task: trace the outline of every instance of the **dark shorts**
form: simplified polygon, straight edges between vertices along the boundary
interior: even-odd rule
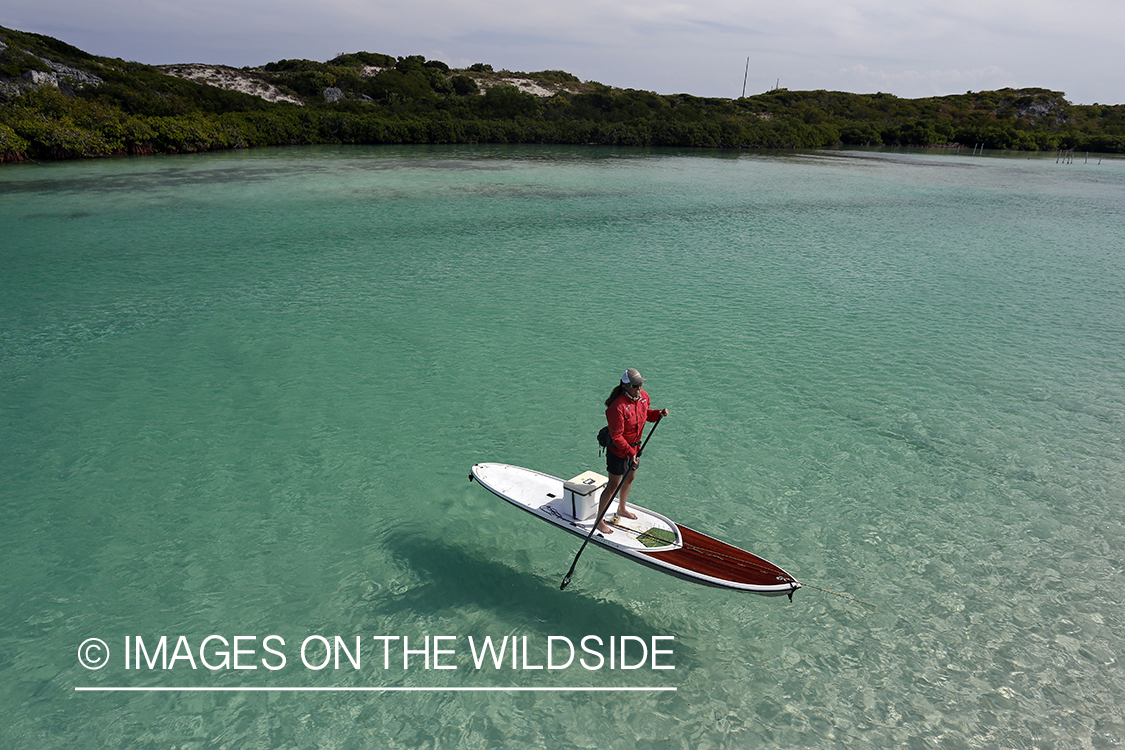
[[[606,450],[606,464],[608,473],[612,475],[621,476],[625,474],[629,466],[630,459],[618,457],[612,450]]]

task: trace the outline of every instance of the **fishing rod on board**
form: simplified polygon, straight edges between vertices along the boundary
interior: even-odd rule
[[[628,469],[615,489],[609,501],[600,511],[587,536],[584,540],[561,584],[560,590],[565,590],[571,579],[582,553],[600,524],[605,514],[612,505],[615,498],[625,484],[629,474],[635,471],[635,461],[631,461]],[[635,455],[635,459],[639,459],[663,417],[659,417]]]

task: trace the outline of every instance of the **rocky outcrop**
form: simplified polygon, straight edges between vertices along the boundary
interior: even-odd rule
[[[1044,122],[1048,122],[1060,125],[1068,122],[1070,105],[1060,93],[1043,90],[1005,90],[1000,93],[1010,93],[1015,96],[1003,99],[993,113],[997,116],[1011,116],[1026,120],[1033,125]]]
[[[357,94],[344,91],[337,87],[330,87],[324,89],[322,93],[326,102],[331,103],[339,101],[350,100],[370,102],[374,101],[371,97],[365,94]]]
[[[104,81],[99,77],[82,70],[58,63],[45,59],[43,61],[51,70],[56,77],[56,82],[60,76],[68,81],[73,85],[76,84],[79,86],[100,86]]]
[[[300,99],[284,92],[256,72],[218,65],[194,64],[176,64],[156,67],[159,71],[165,74],[224,89],[252,95],[273,102],[287,102],[299,105],[304,104]]]
[[[100,77],[79,69],[40,57],[33,56],[49,69],[49,71],[29,70],[18,78],[0,78],[0,99],[17,96],[25,90],[46,86],[71,90],[88,86],[100,86],[104,81]],[[0,41],[0,53],[7,49],[7,45]]]
[[[22,78],[33,87],[49,85],[57,88],[77,85],[79,87],[86,85],[96,86],[102,84],[103,80],[95,76],[71,69],[81,74],[81,77],[55,71],[45,72],[32,70],[25,72]]]

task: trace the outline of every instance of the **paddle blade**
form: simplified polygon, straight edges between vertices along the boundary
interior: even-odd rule
[[[565,575],[560,587],[560,590],[564,590],[570,583],[572,575],[576,568],[578,560],[587,543],[584,542],[568,571]]]

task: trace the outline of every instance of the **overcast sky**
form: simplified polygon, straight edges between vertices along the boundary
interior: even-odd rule
[[[581,78],[620,87],[712,97],[739,97],[749,57],[746,94],[761,93],[778,85],[793,90],[827,89],[863,93],[882,91],[909,98],[1011,87],[1039,87],[1065,92],[1071,103],[1125,104],[1125,0],[692,0],[413,0],[395,3],[375,0],[1,0],[0,25],[53,36],[94,54],[153,64],[197,62],[249,67],[289,57],[325,61],[343,52],[368,51],[400,56],[419,54],[460,68],[478,62],[513,71],[564,70]]]

